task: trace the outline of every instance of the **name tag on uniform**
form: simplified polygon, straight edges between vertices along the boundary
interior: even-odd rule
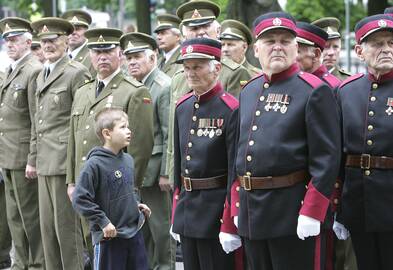
[[[290,96],[286,94],[273,93],[269,93],[266,99],[265,104],[266,102],[265,108],[264,106],[265,111],[269,112],[271,111],[278,112],[278,111],[283,114],[287,113],[288,107],[289,103],[290,105]]]
[[[224,123],[224,119],[220,118],[200,118],[199,120],[198,127],[197,136],[201,137],[202,136],[209,136],[211,139],[215,136],[221,136],[222,134],[222,128]]]

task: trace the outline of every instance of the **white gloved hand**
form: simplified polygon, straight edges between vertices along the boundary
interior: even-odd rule
[[[333,227],[333,231],[334,231],[336,235],[339,240],[346,240],[350,235],[349,231],[346,229],[344,225],[336,221],[334,221]]]
[[[241,244],[241,239],[238,235],[226,233],[224,232],[220,232],[219,235],[219,240],[223,249],[227,254],[241,247],[242,243]]]
[[[180,239],[180,235],[176,233],[174,233],[172,227],[174,226],[172,225],[171,224],[170,230],[169,232],[173,239],[180,243],[181,242]]]
[[[307,216],[301,215],[299,215],[298,219],[297,230],[297,234],[299,238],[299,239],[303,240],[308,237],[311,236],[316,236],[320,234],[320,226],[321,224],[319,220]]]
[[[238,216],[234,216],[233,221],[234,221],[234,225],[238,228]]]

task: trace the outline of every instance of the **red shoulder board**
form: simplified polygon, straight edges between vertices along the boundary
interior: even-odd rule
[[[334,88],[338,87],[341,83],[341,82],[338,78],[333,75],[329,73],[325,73],[323,76],[323,79],[328,83],[330,87]]]
[[[314,75],[306,72],[301,71],[298,73],[300,78],[302,79],[315,89],[323,83],[321,79],[320,79]]]
[[[193,95],[193,93],[191,90],[190,92],[186,94],[177,100],[176,105],[177,106],[178,106]]]
[[[230,94],[226,92],[224,92],[220,97],[224,102],[227,106],[233,110],[236,110],[234,109],[238,108],[239,104],[238,100],[235,97]]]
[[[364,74],[360,73],[353,75],[344,80],[339,87],[341,88],[348,83],[357,79],[363,77]]]
[[[255,76],[248,81],[247,80],[247,84],[246,82],[242,87],[243,88],[249,84],[251,82],[256,79],[261,78],[259,77],[263,76],[263,73],[259,74]]]

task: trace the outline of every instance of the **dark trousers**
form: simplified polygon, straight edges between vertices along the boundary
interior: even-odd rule
[[[135,236],[129,239],[118,238],[114,238],[110,240],[101,242],[95,245],[94,250],[94,270],[148,270],[148,265],[146,252],[143,237],[141,232],[138,232]]]
[[[247,260],[250,270],[323,270],[325,263],[325,250],[326,246],[325,241],[325,236],[323,233],[319,236],[315,237],[309,237],[304,240],[300,240],[296,235],[262,240],[250,240],[244,237],[243,241]]]
[[[387,232],[378,232],[374,233],[364,232],[357,232],[351,231],[351,238],[357,261],[358,269],[361,270],[393,270],[393,231]]]
[[[220,243],[218,238],[216,239],[201,239],[186,237],[181,236],[181,244],[183,256],[184,270],[234,270],[235,264],[234,257],[234,253],[226,254],[223,250]]]

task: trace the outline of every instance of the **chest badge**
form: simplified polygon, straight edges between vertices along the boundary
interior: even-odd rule
[[[13,98],[15,101],[18,97],[18,92],[14,92],[13,97]]]
[[[53,98],[54,103],[57,104],[59,103],[59,96],[57,95],[56,94]]]
[[[200,118],[199,121],[197,133],[197,136],[201,137],[202,136],[212,138],[215,136],[221,136],[223,132],[222,129],[224,123],[224,119],[222,118]]]
[[[391,97],[389,97],[387,101],[388,110],[387,108],[385,112],[390,116],[391,114],[392,116],[393,110],[393,98]]]
[[[278,110],[281,114],[285,114],[287,112],[289,103],[290,103],[290,96],[285,94],[269,93],[266,100],[266,104],[264,108],[266,112],[267,111],[268,112],[272,110],[276,112],[278,112]]]
[[[116,178],[118,179],[122,177],[122,174],[120,170],[116,170],[115,173],[114,172]]]

